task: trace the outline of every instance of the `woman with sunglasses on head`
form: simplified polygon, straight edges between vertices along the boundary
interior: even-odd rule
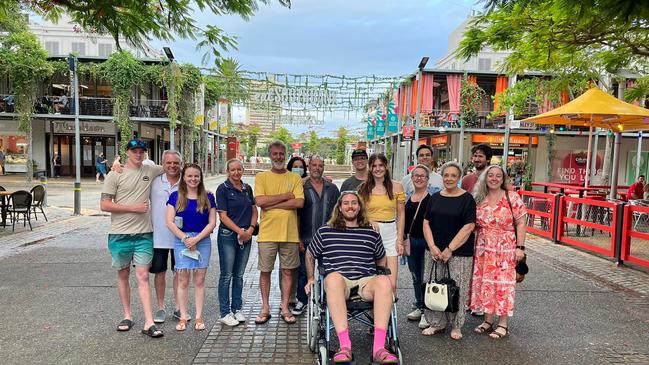
[[[490,165],[479,177],[474,188],[474,196],[477,207],[476,232],[476,247],[471,292],[470,309],[481,310],[485,313],[484,320],[474,331],[479,334],[490,333],[490,338],[499,339],[508,335],[508,317],[513,316],[516,280],[516,264],[524,258],[527,207],[516,192],[510,191],[506,172],[500,166]],[[499,316],[498,324],[494,326],[495,315]]]
[[[216,225],[216,202],[213,194],[207,192],[204,186],[202,169],[196,164],[186,164],[182,170],[178,191],[171,194],[167,203],[167,226],[176,237],[174,252],[175,264],[175,271],[178,278],[178,298],[181,318],[176,326],[176,330],[185,331],[188,320],[188,297],[190,273],[193,278],[195,297],[196,314],[195,330],[205,330],[203,311],[205,292],[205,277],[211,253],[211,240],[210,236]]]
[[[419,329],[426,329],[429,325],[423,313],[425,308],[422,287],[424,272],[424,265],[428,247],[423,232],[423,223],[428,207],[428,203],[431,196],[428,191],[428,185],[430,177],[430,170],[424,165],[421,164],[416,166],[409,175],[412,180],[414,191],[408,199],[405,205],[405,213],[406,229],[405,233],[409,240],[410,251],[407,258],[408,262],[408,266],[412,276],[416,302],[416,308],[407,315],[407,319],[413,321],[419,321]]]
[[[220,275],[218,291],[219,295],[220,317],[219,322],[229,326],[235,326],[247,320],[242,311],[242,303],[243,277],[248,260],[252,242],[252,236],[256,226],[258,212],[251,187],[242,181],[244,170],[243,163],[237,159],[230,159],[226,164],[228,179],[218,187],[216,192],[217,210],[221,223],[218,230],[218,243]],[[230,302],[230,289],[232,293]]]
[[[404,246],[403,242],[405,222],[405,193],[401,183],[392,180],[388,166],[388,161],[384,154],[380,153],[371,155],[368,162],[370,172],[366,181],[359,186],[358,191],[359,195],[365,204],[369,220],[378,226],[386,253],[388,267],[390,271],[390,279],[395,297],[398,274],[398,256],[403,254]]]
[[[426,272],[432,273],[435,269],[433,276],[438,278],[449,277],[454,280],[459,288],[459,303],[464,304],[468,296],[469,286],[473,261],[474,243],[473,231],[475,226],[476,209],[475,202],[471,194],[460,188],[458,184],[462,176],[462,169],[460,165],[454,162],[447,162],[441,168],[444,189],[431,196],[423,225],[423,231],[430,253],[430,257],[426,262]],[[450,337],[455,340],[459,340],[463,337],[462,330],[465,320],[465,312],[462,308],[455,313],[426,310],[426,318],[430,326],[422,331],[422,335],[429,336],[445,332],[447,327],[451,326]]]

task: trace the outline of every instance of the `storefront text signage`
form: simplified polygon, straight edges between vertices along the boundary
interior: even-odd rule
[[[475,135],[472,135],[472,143],[485,143],[495,145],[504,145],[504,135],[486,134],[479,134]],[[509,141],[510,144],[519,145],[528,145],[530,137],[517,135],[511,135]],[[532,145],[538,145],[538,137],[533,135],[532,140]]]
[[[441,136],[436,136],[431,138],[431,145],[435,146],[438,145],[446,145],[448,142],[448,135],[439,135]]]
[[[259,92],[252,93],[251,98],[253,102],[276,104],[291,104],[314,105],[324,107],[332,105],[336,102],[337,95],[337,91],[322,88],[300,87],[295,87],[291,88],[280,86],[270,86],[267,90]]]
[[[80,131],[82,134],[105,135],[115,135],[115,125],[112,123],[90,122],[80,122]],[[52,121],[52,132],[56,134],[75,134],[75,123],[72,121]]]

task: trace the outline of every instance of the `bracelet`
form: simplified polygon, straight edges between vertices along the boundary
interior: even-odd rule
[[[189,237],[191,236],[187,235],[180,240],[182,241],[180,242],[185,243],[188,238],[191,238]]]
[[[515,247],[518,249],[519,249],[523,251],[525,250],[525,246],[519,245]]]

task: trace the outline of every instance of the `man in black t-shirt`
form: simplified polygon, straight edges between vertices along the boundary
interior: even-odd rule
[[[319,228],[308,248],[306,259],[308,280],[305,290],[309,295],[314,281],[314,263],[317,258],[325,270],[324,286],[327,296],[327,303],[335,329],[339,338],[340,348],[334,356],[334,362],[348,362],[352,360],[351,344],[348,331],[346,299],[349,298],[351,290],[357,288],[359,295],[363,301],[373,302],[374,322],[374,343],[372,352],[374,361],[386,364],[398,362],[398,358],[384,348],[388,324],[393,303],[393,295],[390,281],[388,275],[377,275],[376,266],[385,266],[387,262],[384,249],[380,235],[371,228],[365,214],[361,200],[355,192],[346,191],[342,194],[334,208],[332,217],[326,226]],[[355,257],[352,264],[348,259],[349,255]]]

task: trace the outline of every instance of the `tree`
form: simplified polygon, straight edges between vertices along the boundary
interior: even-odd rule
[[[312,155],[317,154],[318,145],[318,143],[319,145],[317,132],[315,130],[311,130],[309,134],[309,140],[306,146],[305,150],[308,154]]]
[[[277,130],[270,133],[270,138],[273,140],[278,140],[283,142],[287,147],[288,151],[292,150],[291,144],[293,143],[294,139],[292,136],[290,131],[286,128],[282,126],[278,129]]]
[[[346,152],[346,148],[348,141],[349,143],[348,130],[344,127],[340,127],[337,132],[336,147],[336,164],[341,165],[345,163]]]
[[[611,72],[621,69],[646,70],[649,53],[649,5],[645,2],[626,0],[589,0],[583,1],[561,0],[491,0],[486,2],[488,11],[475,17],[466,31],[456,54],[467,59],[478,54],[486,45],[496,50],[509,50],[513,53],[507,57],[503,65],[504,70],[510,72],[520,72],[526,70],[574,72],[584,73],[589,77],[595,79],[605,71]]]
[[[194,18],[194,10],[210,13],[215,16],[235,14],[247,20],[254,15],[260,4],[268,4],[271,0],[239,0],[235,1],[205,0],[182,1],[172,0],[105,0],[101,1],[81,0],[11,0],[7,3],[23,3],[39,14],[53,21],[58,21],[62,13],[66,12],[86,30],[103,34],[110,34],[115,41],[117,49],[121,51],[120,37],[139,48],[152,37],[162,40],[171,41],[177,38],[186,39],[200,39],[197,44],[197,49],[207,49],[204,64],[211,54],[218,59],[221,51],[236,47],[236,38],[227,35],[219,28],[210,24],[203,28],[199,27]],[[278,0],[280,4],[290,7],[290,0]],[[0,5],[0,15],[3,7],[8,5]]]
[[[249,97],[249,81],[243,77],[240,64],[234,58],[225,58],[215,63],[216,67],[211,74],[204,77],[206,88],[206,98],[209,98],[214,104],[219,101],[226,102],[228,111],[228,119],[226,122],[228,134],[232,135],[234,131],[231,118],[232,114],[232,104],[245,102]]]

